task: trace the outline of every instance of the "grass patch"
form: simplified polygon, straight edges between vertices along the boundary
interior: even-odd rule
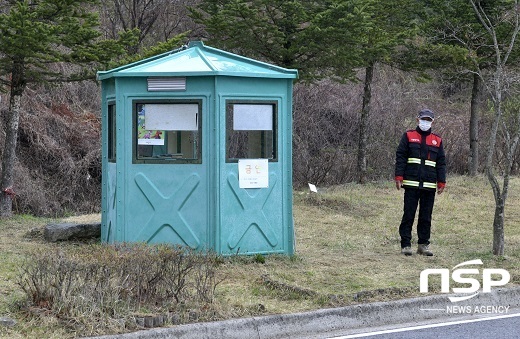
[[[512,284],[520,284],[520,178],[512,178],[506,209],[506,253],[503,258],[491,255],[494,202],[491,188],[485,178],[451,177],[444,194],[437,196],[433,215],[432,242],[435,257],[401,256],[398,229],[402,213],[403,191],[397,191],[391,181],[362,185],[351,184],[324,189],[318,194],[310,194],[306,191],[294,191],[294,212],[296,243],[296,254],[292,256],[273,255],[233,256],[224,258],[218,267],[220,275],[226,278],[216,287],[211,320],[258,315],[295,312],[375,301],[384,301],[419,296],[419,274],[425,268],[450,268],[464,261],[478,259],[484,262],[484,268],[505,268],[511,273]],[[37,233],[51,220],[24,216],[18,216],[7,220],[0,220],[0,256],[0,316],[10,316],[19,322],[13,328],[0,328],[0,336],[12,338],[64,338],[103,333],[115,333],[115,328],[84,327],[83,332],[74,331],[54,316],[43,314],[30,316],[19,307],[24,304],[24,295],[16,283],[20,268],[29,253],[36,251],[51,253],[58,251],[71,254],[98,244],[73,243],[45,243]],[[433,278],[430,284],[434,293],[441,290]],[[199,317],[192,319],[186,321],[200,321],[208,319]],[[87,216],[94,219],[100,216]]]

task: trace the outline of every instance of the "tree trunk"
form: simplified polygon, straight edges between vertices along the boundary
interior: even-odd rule
[[[495,255],[504,256],[504,224],[505,216],[504,214],[505,210],[505,206],[504,201],[500,198],[501,202],[496,204],[495,211],[493,226],[493,254]]]
[[[366,74],[365,75],[363,99],[361,115],[359,125],[358,155],[357,160],[358,178],[358,182],[362,184],[366,182],[367,178],[367,161],[366,156],[368,125],[368,120],[370,112],[371,96],[372,95],[371,88],[373,77],[374,67],[374,63],[371,63],[365,70]]]
[[[2,163],[0,202],[0,217],[8,217],[12,216],[12,200],[15,194],[14,181],[14,171],[16,156],[16,149],[21,105],[21,98],[25,87],[24,66],[20,63],[15,63],[12,74],[10,98],[8,113],[6,120],[6,135]]]
[[[480,78],[478,74],[474,74],[473,81],[472,93],[471,97],[470,118],[470,148],[469,171],[469,176],[476,176],[478,172],[479,164],[479,153],[478,138],[479,140],[478,129],[479,119],[478,104],[480,93]]]
[[[512,54],[517,36],[520,32],[520,14],[517,0],[511,3],[511,10],[508,14],[512,16],[513,20],[511,20],[510,41],[498,41],[497,37],[504,35],[497,34],[496,28],[490,21],[486,12],[481,5],[479,1],[469,0],[481,24],[485,29],[493,41],[494,57],[496,60],[495,68],[493,75],[492,86],[486,86],[493,88],[492,95],[494,103],[495,116],[492,125],[488,147],[488,152],[486,160],[486,174],[493,190],[495,201],[495,213],[493,225],[493,255],[504,255],[504,212],[508,189],[510,171],[512,164],[513,155],[516,149],[517,141],[517,137],[512,143],[506,132],[507,143],[506,148],[508,159],[504,173],[503,193],[500,192],[500,187],[493,170],[493,160],[499,124],[502,124],[502,93],[507,94],[506,88],[502,83],[507,61]],[[502,46],[507,46],[504,50]],[[490,81],[487,85],[491,85]]]
[[[493,223],[493,248],[492,250],[494,255],[504,255],[504,215],[505,201],[507,197],[508,183],[508,171],[506,171],[504,179],[504,186],[501,191],[500,185],[493,170],[494,163],[493,162],[498,131],[502,116],[502,89],[501,85],[502,67],[498,64],[494,77],[494,87],[495,91],[494,96],[494,103],[495,115],[492,124],[487,153],[488,152],[486,160],[486,174],[493,190],[495,201],[495,215]],[[503,192],[505,193],[503,197]]]

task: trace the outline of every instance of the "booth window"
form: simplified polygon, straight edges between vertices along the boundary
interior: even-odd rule
[[[109,104],[107,113],[108,123],[108,139],[107,143],[108,147],[108,151],[107,153],[109,162],[116,162],[116,108],[116,104]]]
[[[163,163],[167,162],[184,163],[201,163],[201,101],[163,102],[134,102],[135,140],[135,161],[143,163]]]
[[[256,102],[252,103],[248,102],[228,101],[226,107],[226,124],[227,134],[226,157],[226,162],[236,162],[240,159],[268,159],[272,161],[277,161],[276,139],[277,131],[276,120],[277,104],[270,102]]]

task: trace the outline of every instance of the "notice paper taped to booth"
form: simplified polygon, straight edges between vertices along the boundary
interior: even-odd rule
[[[239,159],[238,163],[239,177],[239,188],[268,188],[268,159]]]

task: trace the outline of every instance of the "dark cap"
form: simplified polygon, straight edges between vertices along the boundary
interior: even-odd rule
[[[429,109],[422,109],[419,113],[418,118],[420,119],[426,117],[428,117],[434,120],[434,112]]]

